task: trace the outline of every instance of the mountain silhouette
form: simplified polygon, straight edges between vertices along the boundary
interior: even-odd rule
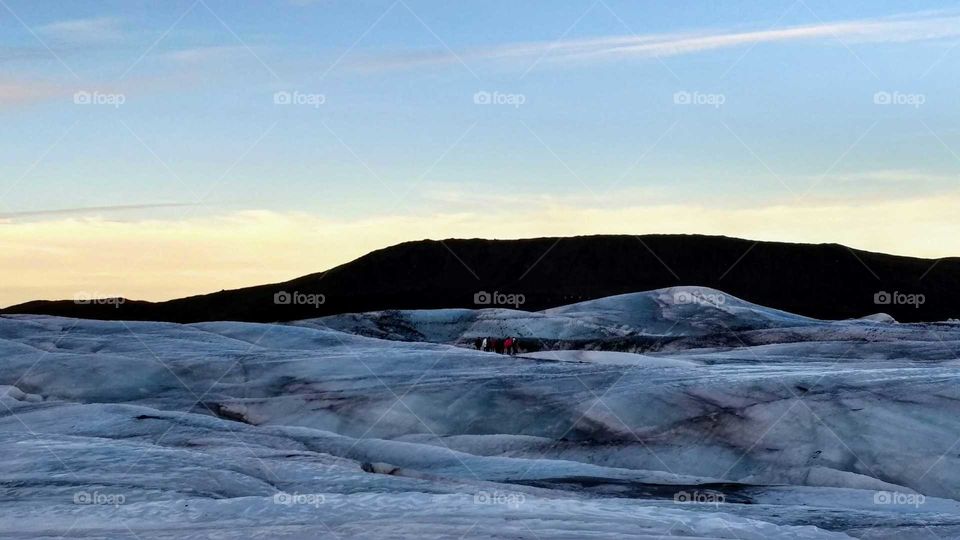
[[[717,236],[687,235],[605,235],[513,240],[460,239],[412,241],[381,249],[329,270],[284,282],[223,291],[161,302],[129,301],[117,304],[82,303],[72,300],[28,302],[0,310],[4,314],[44,314],[91,319],[190,322],[222,320],[266,322],[302,319],[332,314],[394,309],[518,307],[529,312],[611,295],[683,285],[696,285],[718,289],[754,303],[806,316],[827,319],[857,318],[882,311],[902,322],[937,321],[960,317],[960,258],[922,259],[862,251],[835,244],[802,244],[763,242]]]

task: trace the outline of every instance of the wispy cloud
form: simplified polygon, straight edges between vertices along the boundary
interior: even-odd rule
[[[27,105],[64,97],[69,95],[69,91],[63,86],[54,82],[40,81],[0,80],[0,108]]]
[[[99,17],[95,18],[89,18],[60,21],[36,27],[36,31],[42,35],[59,41],[77,43],[94,43],[108,41],[116,41],[122,39],[125,35],[122,28],[120,19],[113,17]]]
[[[133,90],[140,92],[155,91],[165,88],[177,89],[179,82],[170,81],[170,77],[165,78],[143,79],[132,81],[123,85],[66,81],[55,79],[7,79],[0,77],[0,110],[12,108],[31,106],[37,104],[50,102],[55,103],[74,103],[75,96],[79,92],[110,94],[126,94]]]
[[[455,55],[445,51],[419,51],[364,59],[359,67],[378,68],[400,68],[459,63],[460,59],[475,60],[498,60],[514,58],[543,58],[551,60],[608,60],[626,58],[645,58],[668,57],[764,43],[803,42],[829,41],[839,39],[847,43],[900,43],[935,40],[960,37],[960,14],[953,12],[920,12],[890,17],[821,23],[763,30],[741,31],[700,31],[680,33],[619,36],[545,42],[517,43],[463,51]]]
[[[202,46],[175,50],[156,54],[157,58],[172,68],[143,77],[128,77],[121,81],[85,80],[71,80],[53,75],[44,76],[30,72],[18,77],[0,75],[0,110],[33,105],[48,102],[68,103],[77,91],[132,95],[159,94],[175,94],[195,91],[201,83],[210,83],[217,78],[209,74],[212,66],[223,66],[229,63],[249,62],[250,51],[243,46]],[[44,49],[11,48],[0,47],[0,64],[6,61],[55,62],[50,52]],[[91,44],[83,46],[78,45],[58,49],[58,55],[79,54],[104,49],[102,45]],[[215,75],[226,77],[225,70],[220,70]]]
[[[48,60],[52,59],[50,51],[42,47],[37,46],[33,47],[19,47],[5,46],[0,48],[0,62],[23,61]]]
[[[111,212],[115,212],[172,208],[184,207],[193,205],[185,203],[156,203],[154,204],[145,204],[98,206],[50,209],[27,211],[4,213],[0,213],[0,220],[7,220],[48,217],[58,217],[78,215],[96,215]]]
[[[246,47],[238,45],[218,45],[214,46],[206,46],[175,50],[163,54],[164,58],[177,62],[187,64],[195,64],[209,62],[220,62],[229,61],[237,59],[249,59],[250,52]]]
[[[870,183],[904,183],[912,185],[919,183],[937,183],[955,185],[960,176],[956,175],[929,172],[911,169],[884,169],[880,170],[861,171],[846,173],[840,173],[833,175],[833,179],[839,182],[847,182],[859,184]]]

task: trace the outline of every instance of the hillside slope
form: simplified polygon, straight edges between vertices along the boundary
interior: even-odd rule
[[[410,242],[378,250],[326,272],[308,275],[287,282],[219,292],[157,303],[125,301],[121,306],[38,301],[7,308],[0,313],[44,314],[84,318],[189,322],[228,320],[260,322],[305,319],[334,314],[396,309],[511,307],[536,311],[585,300],[681,285],[697,285],[723,290],[747,301],[818,319],[847,319],[883,311],[904,322],[931,321],[960,317],[960,258],[929,260],[858,251],[836,244],[811,245],[752,241],[723,237],[687,235],[624,235],[514,240],[464,239]],[[875,305],[874,296],[881,291],[925,295],[923,305]],[[478,292],[524,295],[523,305],[476,305],[474,297]],[[276,293],[323,294],[323,304],[276,304]]]

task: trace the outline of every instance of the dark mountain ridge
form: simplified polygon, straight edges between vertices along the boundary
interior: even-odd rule
[[[523,301],[518,308],[531,311],[612,295],[679,285],[699,285],[718,289],[751,302],[817,318],[842,320],[884,311],[902,322],[947,320],[960,317],[960,258],[924,259],[860,251],[836,244],[795,244],[698,235],[607,235],[513,240],[458,239],[408,242],[378,250],[325,272],[312,274],[285,282],[224,291],[161,302],[126,301],[118,305],[64,301],[33,301],[0,310],[1,314],[30,313],[94,319],[187,322],[222,320],[269,322],[310,318],[333,314],[390,309],[421,309],[455,307],[516,307],[505,303]],[[501,293],[485,304],[483,293]]]

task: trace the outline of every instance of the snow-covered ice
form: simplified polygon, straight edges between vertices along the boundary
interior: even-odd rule
[[[4,537],[205,538],[417,537],[578,538],[959,538],[960,524],[960,326],[953,324],[895,324],[883,316],[846,321],[820,321],[757,306],[709,289],[686,287],[617,296],[534,313],[503,309],[400,311],[335,316],[276,325],[226,322],[193,324],[93,321],[37,316],[0,317],[0,535]],[[516,357],[471,350],[476,336],[520,336],[529,350]]]

